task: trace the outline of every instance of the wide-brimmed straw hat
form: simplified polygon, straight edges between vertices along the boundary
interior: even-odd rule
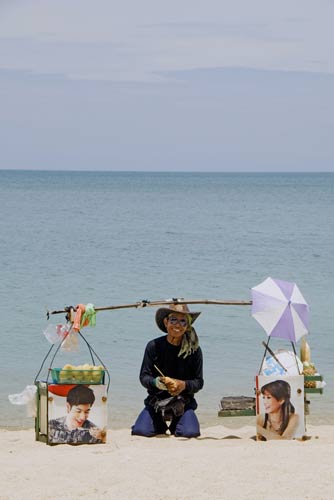
[[[201,313],[199,312],[191,312],[186,304],[172,304],[168,307],[163,307],[157,310],[155,318],[157,325],[163,332],[167,333],[166,327],[164,323],[164,319],[172,313],[175,312],[190,315],[191,319],[191,323],[193,323]]]

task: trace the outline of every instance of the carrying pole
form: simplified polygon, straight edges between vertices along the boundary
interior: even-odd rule
[[[213,299],[201,299],[195,300],[189,299],[187,300],[183,298],[181,299],[174,298],[170,299],[160,300],[154,301],[144,300],[133,303],[128,304],[114,305],[102,307],[94,307],[95,311],[101,311],[122,309],[129,308],[139,308],[160,306],[164,305],[179,304],[203,304],[226,305],[237,305],[242,306],[247,305],[251,305],[252,301],[227,300]],[[77,308],[70,306],[63,309],[57,310],[47,311],[47,318],[49,319],[50,315],[68,313],[72,310],[73,312]]]

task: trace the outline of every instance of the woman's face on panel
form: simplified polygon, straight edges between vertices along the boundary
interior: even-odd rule
[[[281,407],[284,402],[284,400],[278,400],[267,391],[265,390],[262,396],[263,398],[263,402],[265,410],[265,413],[275,413],[280,410]]]

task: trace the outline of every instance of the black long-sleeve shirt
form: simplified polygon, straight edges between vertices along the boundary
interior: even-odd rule
[[[146,347],[140,372],[140,383],[147,389],[149,396],[144,402],[148,405],[154,395],[160,400],[171,396],[167,391],[162,391],[154,386],[154,379],[161,375],[154,366],[155,364],[165,376],[185,381],[186,389],[180,394],[188,400],[194,400],[194,394],[202,388],[204,383],[203,378],[203,361],[202,352],[200,347],[192,354],[188,355],[186,358],[178,357],[180,346],[174,346],[167,341],[167,336],[165,335],[149,342]]]

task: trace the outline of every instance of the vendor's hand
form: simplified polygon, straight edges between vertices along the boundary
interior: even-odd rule
[[[158,377],[154,379],[154,383],[155,387],[156,387],[160,390],[167,390],[167,389],[166,385],[162,382],[162,378],[164,377]]]
[[[169,377],[160,377],[161,382],[164,384],[168,392],[171,394],[174,388],[175,380]]]
[[[185,390],[185,382],[181,380],[175,379],[173,379],[169,377],[161,377],[162,382],[166,385],[168,391],[172,396],[176,396],[178,395]]]

